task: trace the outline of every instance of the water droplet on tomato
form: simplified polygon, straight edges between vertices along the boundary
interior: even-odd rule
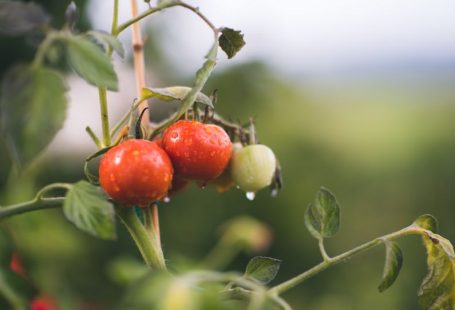
[[[251,201],[253,201],[255,199],[256,193],[254,192],[246,192],[246,198]]]

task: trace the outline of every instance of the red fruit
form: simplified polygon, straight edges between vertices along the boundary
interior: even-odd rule
[[[163,135],[162,146],[172,160],[176,174],[183,178],[188,179],[204,181],[208,181],[214,179],[222,173],[228,164],[232,153],[232,144],[228,135],[221,127],[210,124],[204,124],[199,122],[182,120],[175,123],[168,128]]]
[[[57,308],[56,302],[52,298],[45,296],[41,296],[33,299],[30,303],[30,309],[33,310],[56,310]]]
[[[171,161],[165,151],[155,142],[139,139],[130,139],[112,148],[102,157],[99,167],[99,180],[102,188],[113,200],[130,205],[144,205],[156,200],[160,199],[166,195],[171,185],[173,176],[173,169]]]
[[[12,257],[10,263],[10,269],[16,273],[19,274],[23,276],[25,276],[25,272],[21,261],[17,252],[13,252]]]

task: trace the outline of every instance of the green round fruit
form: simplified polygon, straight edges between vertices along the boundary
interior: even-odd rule
[[[231,161],[231,175],[234,181],[239,187],[241,189],[247,192],[255,192],[270,185],[272,181],[276,168],[276,159],[272,150],[264,145],[259,144],[255,145],[250,145],[234,151]]]

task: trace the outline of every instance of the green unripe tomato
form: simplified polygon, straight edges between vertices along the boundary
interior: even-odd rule
[[[264,145],[258,144],[256,145],[250,145],[234,151],[231,161],[231,175],[235,183],[243,190],[247,192],[255,192],[268,186],[271,184],[276,168],[276,159],[272,150]]]

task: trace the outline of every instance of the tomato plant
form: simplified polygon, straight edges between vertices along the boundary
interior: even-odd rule
[[[230,60],[245,44],[242,32],[226,27],[217,27],[200,9],[180,0],[159,1],[139,14],[136,1],[132,0],[132,17],[119,24],[119,0],[113,0],[113,14],[111,32],[93,31],[80,32],[77,28],[78,7],[72,2],[65,13],[65,24],[57,30],[50,23],[51,18],[39,5],[30,2],[0,1],[0,33],[12,36],[24,35],[39,42],[32,63],[13,66],[5,76],[1,88],[2,134],[14,165],[10,179],[17,178],[21,169],[27,169],[40,152],[48,145],[64,122],[67,103],[65,73],[57,63],[63,62],[83,79],[98,89],[101,124],[101,137],[90,126],[85,129],[98,151],[87,156],[83,170],[87,179],[72,183],[52,183],[39,190],[31,200],[0,207],[0,221],[28,212],[52,208],[62,208],[64,217],[79,229],[101,239],[116,240],[116,217],[124,225],[145,263],[138,266],[128,262],[129,272],[117,272],[131,285],[121,302],[121,308],[178,310],[190,307],[205,309],[291,309],[281,295],[326,269],[380,245],[385,246],[385,264],[379,291],[387,290],[398,277],[403,263],[403,255],[397,240],[410,234],[422,237],[427,253],[428,272],[418,292],[418,301],[421,309],[455,309],[455,252],[449,240],[438,234],[436,218],[424,214],[404,228],[379,237],[336,255],[328,255],[325,240],[335,236],[340,226],[340,206],[334,194],[322,186],[301,216],[310,235],[316,239],[322,260],[313,267],[291,278],[269,286],[279,272],[281,260],[269,257],[257,256],[252,258],[241,273],[209,270],[223,267],[242,250],[249,254],[267,247],[271,240],[270,231],[259,221],[243,216],[230,222],[212,252],[192,268],[169,268],[162,249],[158,209],[166,195],[176,195],[191,179],[204,184],[211,182],[221,191],[229,189],[234,182],[243,191],[256,192],[270,185],[274,194],[282,185],[279,163],[274,153],[268,146],[256,143],[256,131],[252,118],[247,126],[239,121],[229,121],[215,111],[216,92],[209,96],[202,92],[215,66],[220,48]],[[174,7],[181,7],[196,15],[213,33],[213,43],[191,86],[146,87],[143,44],[139,23],[151,15]],[[30,306],[34,309],[58,309],[53,300],[37,298],[37,288],[15,272],[23,272],[17,261],[10,266],[15,246],[2,228],[0,235],[0,307],[22,309]],[[130,27],[133,33],[132,52],[137,89],[132,106],[125,106],[123,117],[112,127],[108,106],[108,91],[119,91],[119,81],[112,62],[114,53],[119,57],[125,57],[124,47],[117,37]],[[145,111],[151,98],[178,102],[177,110],[159,123],[151,122]],[[97,176],[91,172],[92,159],[100,158]],[[130,130],[134,122],[143,139],[137,139]],[[193,225],[208,225],[201,222]]]

